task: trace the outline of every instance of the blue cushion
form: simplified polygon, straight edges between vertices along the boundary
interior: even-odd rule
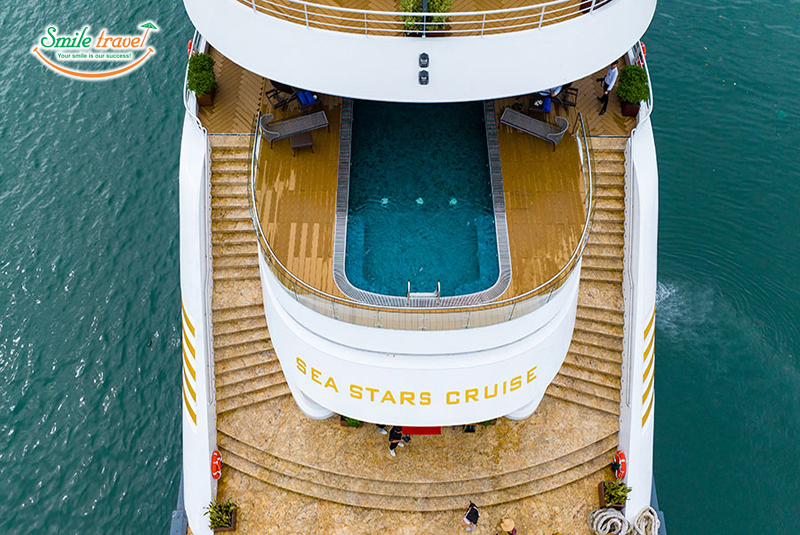
[[[310,103],[307,96],[308,92],[306,91],[301,91],[298,93],[298,97],[301,103],[301,104],[306,105],[310,104]]]
[[[551,97],[546,97],[544,100],[542,107],[542,111],[547,112],[551,111],[552,100],[551,102]]]

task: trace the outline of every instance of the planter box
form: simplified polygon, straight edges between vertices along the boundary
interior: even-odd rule
[[[231,532],[236,530],[237,518],[238,513],[238,509],[234,509],[231,514],[231,526],[227,527],[214,528],[214,533],[223,532]]]
[[[624,508],[624,504],[606,504],[605,495],[605,482],[601,481],[598,485],[599,501],[599,507],[602,508],[610,507],[618,510],[622,510]]]
[[[363,424],[363,422],[359,422],[358,425],[353,425],[355,424],[348,423],[344,416],[340,415],[340,425],[346,427],[360,428]]]
[[[201,96],[196,96],[198,105],[201,106],[209,106],[213,104],[213,99],[215,94],[215,90],[213,90],[209,93]]]
[[[621,112],[623,116],[633,117],[637,116],[640,109],[640,104],[638,103],[635,104],[623,101],[621,101]]]

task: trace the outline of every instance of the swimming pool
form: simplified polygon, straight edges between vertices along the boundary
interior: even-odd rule
[[[431,105],[400,104],[365,101],[353,101],[343,110],[342,155],[350,149],[349,165],[340,156],[340,179],[337,203],[337,241],[345,259],[334,259],[336,283],[347,296],[388,305],[405,303],[408,289],[414,294],[433,293],[440,287],[442,297],[473,296],[472,302],[486,301],[499,295],[507,286],[510,273],[502,276],[511,262],[501,262],[500,250],[507,252],[507,238],[499,161],[490,167],[484,104],[479,102]],[[494,215],[499,208],[502,213],[500,233]]]

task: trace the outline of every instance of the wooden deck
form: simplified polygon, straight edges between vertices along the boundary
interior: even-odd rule
[[[341,98],[321,96],[322,104],[330,124],[329,130],[321,129],[312,132],[313,150],[303,149],[293,156],[289,138],[275,141],[271,150],[268,143],[264,143],[259,165],[259,177],[256,186],[256,202],[264,234],[277,256],[286,267],[305,282],[326,293],[343,297],[333,281],[332,258],[339,148],[339,130],[341,118]],[[296,104],[292,103],[284,110],[274,111],[265,99],[263,112],[275,114],[277,118],[287,117],[296,109]]]
[[[249,133],[252,128],[253,118],[259,108],[264,90],[265,79],[243,68],[224,56],[215,49],[210,47],[209,53],[215,60],[214,69],[218,84],[217,90],[214,98],[213,105],[200,108],[198,117],[210,133]]]

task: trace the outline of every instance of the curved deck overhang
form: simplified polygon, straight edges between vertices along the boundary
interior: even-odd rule
[[[183,0],[194,25],[214,47],[241,66],[260,75],[286,83],[324,93],[360,99],[406,102],[444,102],[481,100],[529,93],[584,77],[624,54],[645,32],[654,14],[657,0],[615,0],[591,13],[539,28],[477,36],[466,35],[426,38],[366,35],[308,27],[256,11],[235,0]],[[429,56],[429,84],[419,84],[419,55],[424,52]]]

